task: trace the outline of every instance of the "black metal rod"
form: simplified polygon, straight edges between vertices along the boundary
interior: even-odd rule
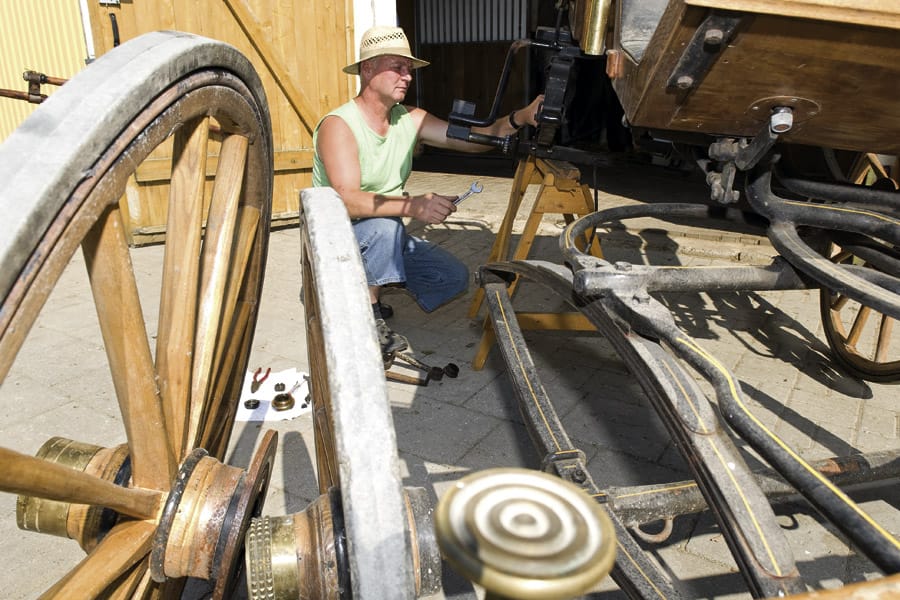
[[[491,125],[496,121],[502,99],[506,90],[511,69],[512,62],[515,55],[520,49],[535,44],[530,39],[521,39],[512,43],[508,51],[494,98],[492,106],[488,115],[486,118],[479,118],[472,116],[468,116],[452,112],[449,119],[452,123],[478,127],[486,127]]]
[[[594,497],[600,499],[604,497],[586,469],[582,452],[572,445],[561,424],[541,382],[517,322],[505,282],[489,282],[484,285],[486,302],[499,346],[506,362],[521,412],[535,447],[544,455],[543,468],[581,487]],[[615,530],[618,555],[610,576],[630,599],[675,599],[683,597],[670,580],[637,544],[626,527],[613,511],[607,511]]]
[[[790,191],[803,196],[839,202],[853,203],[896,210],[900,208],[900,192],[881,190],[872,187],[845,183],[833,183],[813,181],[790,177],[779,173],[776,180],[781,183]]]
[[[573,284],[576,293],[592,297],[613,291],[634,290],[640,289],[647,292],[714,292],[737,291],[786,290],[805,289],[809,286],[785,260],[778,257],[768,266],[728,266],[697,269],[674,267],[631,265],[610,265],[602,268],[582,269],[576,273]]]
[[[696,483],[692,481],[681,481],[668,484],[609,488],[605,490],[609,504],[628,526],[635,526],[673,517],[698,513],[708,510],[708,505]],[[900,477],[900,451],[889,451],[830,458],[812,462],[811,466],[838,487],[847,488],[875,483]],[[765,496],[774,504],[794,501],[803,497],[774,469],[763,469],[753,473]]]
[[[861,552],[887,573],[900,573],[900,542],[877,523],[839,489],[755,418],[745,403],[738,383],[729,371],[673,324],[657,328],[658,334],[669,344],[673,351],[699,371],[714,387],[720,411],[727,422],[771,465],[836,527],[842,531]]]

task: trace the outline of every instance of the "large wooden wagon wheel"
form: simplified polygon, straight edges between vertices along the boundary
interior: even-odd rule
[[[890,382],[900,380],[900,342],[895,339],[894,319],[854,300],[823,287],[820,293],[820,306],[824,331],[835,356],[844,367],[860,378],[880,382]],[[859,156],[850,170],[851,175],[848,179],[854,184],[887,186],[891,189],[897,189],[896,180],[885,169],[877,155],[864,154]],[[852,264],[876,268],[854,252],[837,244],[833,244],[831,250],[831,260],[838,264]],[[895,264],[900,264],[900,251],[894,250],[892,254]]]
[[[419,569],[414,568],[412,541],[407,533],[409,529],[392,416],[388,400],[384,372],[361,260],[344,204],[331,188],[312,188],[303,191],[301,205],[303,302],[305,311],[319,491],[337,500],[332,511],[346,537],[345,568],[338,567],[339,585],[344,593],[351,587],[353,598],[409,598],[415,596]]]
[[[26,336],[72,255],[82,248],[120,412],[125,444],[108,448],[92,446],[89,440],[49,439],[34,458],[13,449],[0,448],[0,489],[19,495],[19,519],[27,528],[74,537],[88,554],[44,595],[55,598],[134,597],[177,597],[187,575],[215,582],[214,597],[227,597],[248,521],[261,507],[274,453],[274,435],[267,435],[247,472],[219,462],[226,449],[253,337],[266,253],[272,182],[272,148],[268,110],[260,81],[249,62],[231,46],[186,34],[163,32],[138,37],[103,56],[51,96],[0,148],[0,298],[0,380],[5,379]],[[158,322],[150,322],[141,308],[119,203],[128,181],[153,150],[162,146],[173,155]],[[156,335],[155,357],[148,340]]]

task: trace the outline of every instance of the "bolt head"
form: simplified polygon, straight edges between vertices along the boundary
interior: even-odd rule
[[[706,31],[704,35],[704,42],[707,44],[717,46],[722,44],[724,40],[724,33],[721,29],[713,28]]]
[[[678,77],[676,81],[676,86],[680,89],[684,90],[692,88],[695,80],[689,75],[683,75]]]
[[[791,108],[782,107],[778,107],[772,114],[770,118],[770,127],[773,133],[786,133],[793,127],[793,114]]]

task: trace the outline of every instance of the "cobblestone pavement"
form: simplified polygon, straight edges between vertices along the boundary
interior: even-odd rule
[[[736,374],[756,415],[808,460],[900,448],[900,405],[897,387],[863,382],[845,373],[831,358],[820,320],[818,291],[680,294],[663,297],[681,327]],[[393,328],[408,336],[416,353],[433,364],[457,363],[460,375],[421,387],[389,382],[389,392],[405,484],[424,487],[437,498],[460,476],[489,467],[538,465],[498,351],[492,352],[483,371],[469,367],[481,334],[481,320],[466,318],[474,287],[466,296],[426,316],[404,293],[390,293],[385,300],[394,306]],[[574,444],[585,452],[594,478],[604,486],[626,486],[687,480],[686,466],[633,377],[606,341],[595,333],[531,332],[525,334],[544,384]],[[51,434],[102,444],[124,441],[80,258],[65,273],[0,393],[3,443],[32,454]],[[691,266],[768,260],[774,253],[766,241],[745,232],[639,221],[608,236],[603,248],[608,259]],[[303,309],[300,303],[299,230],[290,226],[271,234],[265,287],[250,366],[307,370]],[[668,540],[645,547],[694,597],[749,598],[715,522],[707,513],[677,518]],[[420,234],[447,247],[474,269],[486,259],[507,202],[511,179],[415,172],[408,191],[459,194],[476,178],[485,186],[482,193],[466,201],[445,225],[417,228]],[[264,512],[276,516],[301,511],[317,496],[311,423],[308,414],[283,423],[237,423],[229,458],[233,464],[246,465],[265,427],[280,431],[279,450]],[[779,506],[776,512],[807,583],[824,588],[879,577],[877,569],[858,554],[806,504],[795,502]],[[5,566],[0,582],[6,598],[32,598],[80,558],[77,545],[16,529],[14,496],[0,498],[0,555]],[[690,200],[705,189],[677,171],[631,167],[602,175],[601,207],[631,203]],[[895,536],[900,535],[900,487],[894,482],[853,493],[866,510]],[[134,249],[135,267],[148,290],[159,283],[162,247]],[[562,221],[546,218],[531,256],[558,261],[557,239]],[[548,292],[525,284],[515,302],[541,309],[554,305]],[[463,579],[447,572],[443,596],[454,599],[480,596]],[[614,598],[622,596],[608,578],[593,597]],[[538,186],[530,186],[525,204],[534,199]],[[192,592],[202,598],[203,585]],[[521,231],[523,212],[514,231]]]

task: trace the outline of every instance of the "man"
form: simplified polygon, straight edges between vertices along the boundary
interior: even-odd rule
[[[325,116],[317,126],[313,139],[315,150],[313,173],[313,186],[331,186],[340,195],[352,220],[363,261],[379,339],[384,355],[404,349],[409,345],[404,337],[392,331],[383,320],[394,312],[380,302],[381,289],[389,285],[403,285],[424,311],[430,312],[466,291],[470,275],[464,264],[448,252],[431,243],[408,235],[402,219],[410,218],[431,224],[441,223],[456,211],[455,197],[429,193],[412,197],[404,191],[416,145],[422,143],[437,147],[473,152],[485,152],[489,147],[448,138],[446,134],[448,123],[419,108],[402,105],[413,78],[412,71],[430,64],[413,56],[403,29],[396,27],[375,26],[365,32],[360,43],[359,60],[343,69],[346,73],[360,75],[359,95]],[[509,135],[525,124],[537,125],[535,117],[543,97],[539,96],[528,106],[484,128],[472,128],[475,132],[497,136]]]

